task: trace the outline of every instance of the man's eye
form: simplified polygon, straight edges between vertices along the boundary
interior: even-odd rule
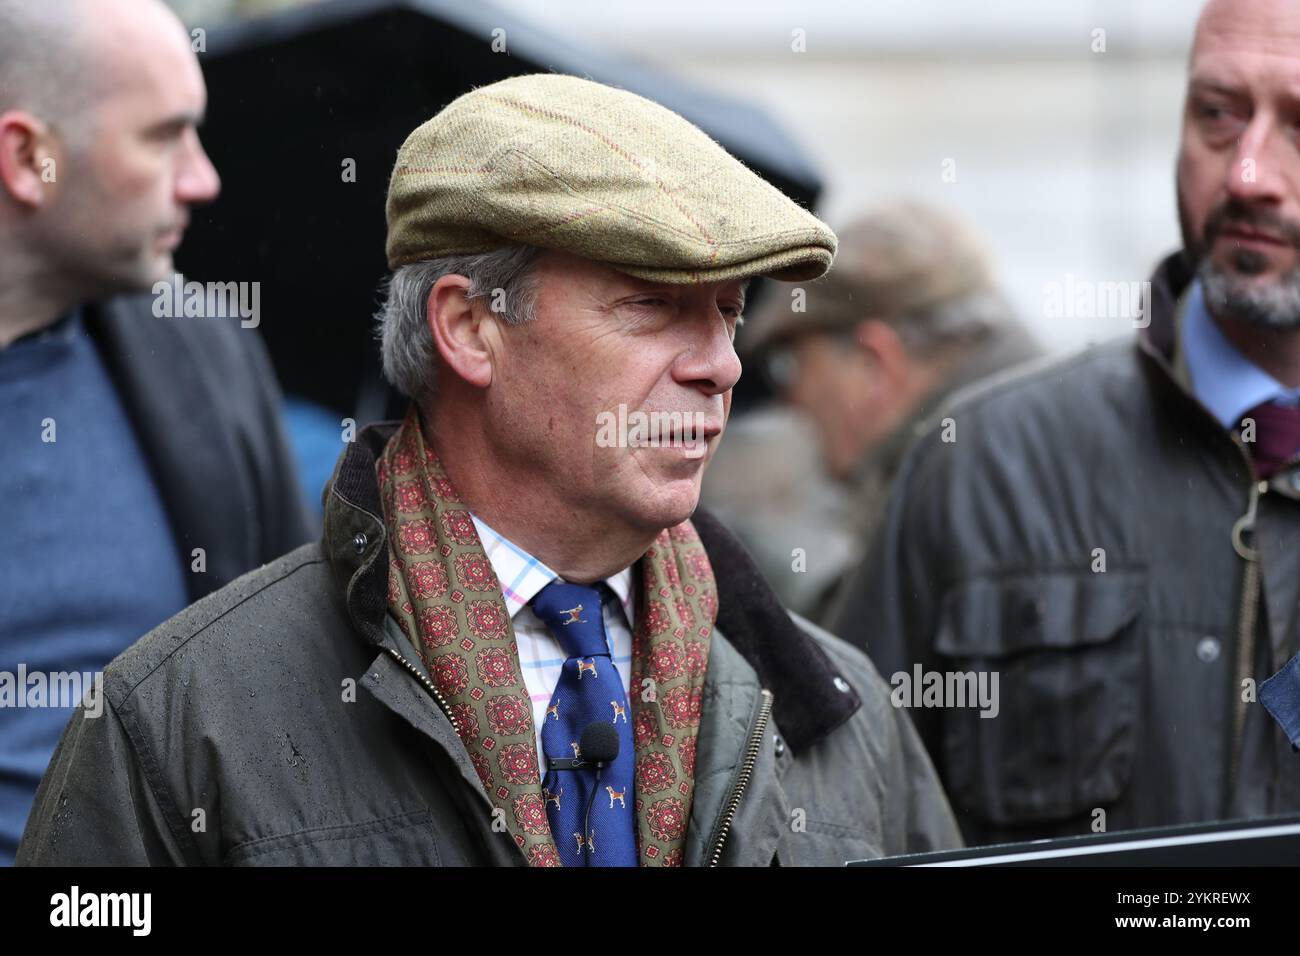
[[[152,129],[149,134],[153,139],[165,141],[180,139],[188,127],[183,123],[168,123]]]
[[[1236,110],[1231,106],[1201,103],[1196,105],[1194,110],[1197,116],[1212,123],[1221,123],[1239,118]]]

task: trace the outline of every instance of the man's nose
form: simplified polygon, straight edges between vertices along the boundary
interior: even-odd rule
[[[190,205],[207,203],[215,199],[220,191],[220,177],[203,148],[196,131],[192,129],[186,133],[188,139],[177,174],[176,187],[176,198],[179,203]]]
[[[707,330],[700,331],[698,341],[683,357],[677,369],[677,377],[680,382],[701,388],[708,394],[724,393],[734,387],[742,372],[742,366],[736,351],[726,322],[719,316],[707,324]]]
[[[1282,133],[1271,113],[1261,110],[1253,118],[1240,139],[1231,165],[1227,172],[1226,188],[1230,196],[1245,203],[1272,205],[1280,204],[1285,198],[1285,185],[1289,174],[1294,174],[1296,170],[1284,168],[1283,163],[1298,164],[1294,151],[1288,144],[1281,143]],[[1288,149],[1279,149],[1284,144]]]

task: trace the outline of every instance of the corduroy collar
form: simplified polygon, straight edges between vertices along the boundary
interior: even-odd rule
[[[774,717],[790,747],[798,754],[849,719],[862,704],[858,694],[846,684],[821,646],[791,619],[743,546],[715,517],[700,508],[691,518],[713,566],[720,601],[716,626],[754,669],[761,684],[774,693]],[[388,557],[375,462],[399,422],[381,422],[365,427],[341,457],[324,495],[325,525],[322,543],[355,628],[372,643],[379,644],[387,608]]]
[[[1149,324],[1140,330],[1137,338],[1139,349],[1168,368],[1173,358],[1177,336],[1176,320],[1177,302],[1193,279],[1193,266],[1188,255],[1184,250],[1168,256],[1160,263],[1150,281],[1151,290]]]

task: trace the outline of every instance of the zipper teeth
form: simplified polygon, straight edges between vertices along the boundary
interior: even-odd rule
[[[1260,580],[1258,552],[1252,557],[1243,555],[1245,562],[1242,577],[1242,590],[1239,608],[1235,681],[1232,688],[1234,720],[1224,808],[1225,814],[1229,811],[1233,799],[1244,743],[1247,704],[1242,698],[1242,681],[1251,675],[1254,657]],[[1267,485],[1261,490],[1261,484],[1252,456],[1235,433],[1232,440],[1244,458],[1251,482],[1247,518],[1249,522],[1249,531],[1253,535],[1259,498],[1267,491]]]
[[[762,701],[756,725],[747,747],[740,775],[724,815],[722,824],[707,866],[717,867],[728,835],[754,767],[769,718],[774,699],[771,690],[761,689]]]
[[[435,700],[452,725],[458,736],[462,735],[459,722],[451,713],[448,704],[441,693],[413,664],[397,651],[386,646],[382,648],[392,657],[402,665],[415,677],[419,680],[422,685]]]
[[[1235,683],[1232,691],[1235,697],[1233,746],[1230,758],[1227,799],[1231,805],[1243,747],[1247,705],[1243,697],[1242,681],[1251,675],[1254,656],[1259,585],[1259,569],[1257,561],[1248,561],[1243,573],[1243,587],[1239,619],[1238,654]]]

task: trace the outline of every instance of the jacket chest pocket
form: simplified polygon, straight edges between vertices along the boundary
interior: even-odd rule
[[[1146,578],[1140,571],[1102,573],[1056,572],[967,581],[947,595],[934,648],[951,670],[986,672],[988,685],[996,688],[997,716],[981,716],[981,709],[969,706],[944,710],[943,760],[945,783],[954,805],[998,826],[1069,820],[1117,801],[1131,781],[1136,743],[1142,646],[1139,630]]]

